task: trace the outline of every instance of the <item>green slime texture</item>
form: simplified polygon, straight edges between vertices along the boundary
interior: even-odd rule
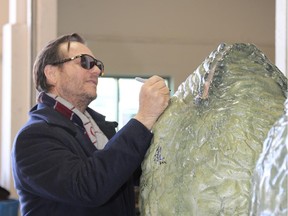
[[[257,47],[251,44],[236,43],[231,45],[221,44],[202,63],[179,87],[175,94],[171,98],[169,106],[160,117],[153,129],[154,136],[150,147],[142,164],[142,174],[140,182],[140,215],[166,216],[173,215],[181,216],[238,215],[248,215],[252,196],[252,176],[264,142],[269,130],[275,122],[283,113],[283,105],[287,95],[287,78],[267,58]]]
[[[288,184],[288,151],[288,100],[286,100],[284,113],[280,119],[276,122],[270,130],[268,136],[265,141],[263,146],[263,150],[257,162],[253,182],[253,192],[250,216],[258,215],[265,216],[287,216],[288,214],[287,190]]]

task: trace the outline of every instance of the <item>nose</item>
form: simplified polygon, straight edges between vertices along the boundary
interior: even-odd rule
[[[95,65],[94,66],[91,70],[91,72],[98,74],[97,75],[97,77],[102,76],[104,73],[104,71],[101,71],[99,67]]]

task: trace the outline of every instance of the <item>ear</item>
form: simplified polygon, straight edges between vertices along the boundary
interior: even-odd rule
[[[53,86],[55,86],[55,85],[57,81],[57,67],[50,65],[46,65],[44,69],[44,73],[46,77],[47,81],[47,83]]]

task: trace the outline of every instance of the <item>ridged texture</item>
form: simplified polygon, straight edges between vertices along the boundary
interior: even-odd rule
[[[288,210],[287,192],[288,182],[288,151],[287,153],[288,145],[288,100],[285,101],[285,111],[283,115],[274,125],[271,129],[264,143],[263,150],[259,159],[258,159],[253,181],[253,192],[250,216],[288,216]]]
[[[210,54],[196,70],[180,85],[176,93],[172,96],[170,104],[153,128],[154,138],[142,165],[143,172],[140,184],[140,211],[143,216],[195,215],[199,216],[220,215],[248,215],[251,198],[251,179],[265,139],[270,129],[275,122],[283,113],[283,106],[287,93],[287,78],[267,59],[265,55],[252,44],[234,44],[230,45],[220,44],[218,48]]]

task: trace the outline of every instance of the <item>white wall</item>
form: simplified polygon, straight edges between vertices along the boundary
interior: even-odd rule
[[[1,28],[1,41],[3,45],[1,48],[1,69],[3,73],[1,73],[1,112],[1,134],[0,141],[1,145],[0,160],[0,185],[11,192],[11,197],[17,197],[13,182],[10,157],[13,141],[16,134],[23,125],[29,119],[27,114],[31,106],[32,97],[31,85],[32,76],[31,65],[33,53],[32,50],[39,51],[39,46],[43,47],[43,40],[47,41],[56,37],[56,33],[57,24],[55,21],[57,18],[55,0],[35,0],[35,16],[38,19],[34,22],[31,22],[32,0],[7,0],[5,11],[9,16],[2,19]],[[34,25],[33,46],[32,45],[32,36],[31,26]],[[52,18],[46,15],[48,11]],[[5,9],[1,7],[1,10]]]
[[[28,13],[27,7],[29,5],[26,0],[20,0],[16,1],[9,1],[9,18],[3,27],[1,32],[2,38],[2,67],[1,80],[2,78],[1,87],[1,101],[2,105],[1,110],[1,156],[0,158],[1,164],[0,184],[5,188],[11,192],[11,196],[15,197],[16,193],[13,186],[10,157],[11,153],[12,143],[15,136],[20,127],[24,124],[27,119],[27,111],[30,106],[30,89],[31,85],[30,80],[30,53],[29,26],[27,21]]]
[[[0,83],[2,83],[2,43],[3,35],[2,26],[8,22],[8,0],[0,0],[0,36]],[[0,139],[2,136],[2,132],[1,128],[2,128],[1,124],[2,120],[2,88],[0,88]],[[1,154],[1,144],[3,143],[0,143],[0,156]],[[0,165],[0,174],[1,172],[1,163]],[[1,175],[0,177],[1,179]]]
[[[288,77],[288,5],[287,0],[276,0],[276,10],[275,41],[275,59],[276,57],[275,63],[284,74]]]

